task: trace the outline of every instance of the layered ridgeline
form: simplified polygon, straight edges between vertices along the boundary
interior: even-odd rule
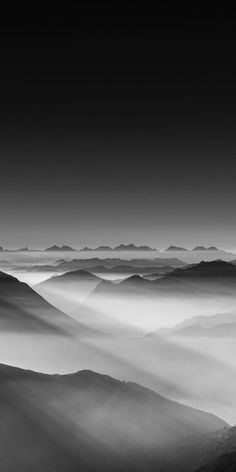
[[[107,376],[103,376],[90,371],[82,371],[69,375],[46,375],[0,365],[0,404],[1,416],[0,429],[1,441],[0,445],[1,467],[4,472],[59,471],[77,472],[112,471],[136,472],[143,470],[165,472],[174,472],[178,470],[192,472],[195,468],[207,439],[220,430],[227,428],[227,424],[215,416],[193,409],[167,399],[150,390],[133,383],[119,381]]]
[[[196,293],[199,291],[204,295],[203,288],[211,290],[220,286],[223,291],[229,286],[229,291],[236,281],[236,265],[225,261],[217,260],[218,261],[204,262],[178,269],[168,266],[164,266],[164,275],[161,270],[156,274],[151,274],[143,277],[136,274],[127,278],[119,283],[114,283],[110,281],[105,281],[99,277],[91,273],[91,269],[95,269],[90,261],[91,267],[86,270],[81,269],[70,271],[59,276],[52,277],[37,285],[37,288],[55,287],[64,286],[68,288],[80,282],[87,282],[88,289],[86,294],[92,292],[94,288],[98,287],[97,293],[104,291],[107,293],[121,293],[127,294],[133,291],[143,293],[150,293],[150,291],[157,296],[163,292],[175,292],[175,294],[179,292],[191,292]],[[71,262],[63,264],[64,269],[71,266]],[[130,270],[131,266],[122,266],[124,272],[126,267]],[[132,270],[135,271],[135,264]]]
[[[235,258],[235,254],[230,252],[223,249],[218,248],[214,246],[205,246],[199,245],[191,249],[186,248],[181,246],[171,245],[161,253],[163,257],[171,254],[173,258],[173,256],[179,258],[187,263],[196,263],[201,261],[201,260],[205,261],[209,261],[218,259],[222,259],[228,261],[229,261]]]
[[[113,247],[106,245],[101,245],[94,248],[89,247],[85,247],[79,250],[82,251],[158,251],[158,249],[145,245],[135,245],[134,243],[130,243],[126,244],[122,243],[118,245]]]
[[[165,274],[154,274],[147,276],[134,275],[123,280],[118,283],[114,283],[110,281],[104,281],[97,286],[90,295],[89,299],[103,297],[143,297],[151,297],[155,299],[166,297],[179,298],[200,298],[203,300],[210,296],[213,297],[225,296],[235,298],[236,278],[236,265],[223,261],[212,261],[210,262],[202,262],[198,264],[173,270]]]
[[[82,324],[78,323],[72,318],[50,304],[33,290],[26,284],[19,281],[10,275],[0,272],[0,327],[1,331],[16,333],[23,333],[27,332],[38,333],[61,334],[69,336],[76,335],[94,335],[93,330]]]
[[[236,338],[236,311],[231,313],[221,313],[209,316],[195,316],[191,318],[185,320],[171,328],[161,328],[156,334],[163,336],[178,336],[203,337]]]
[[[73,298],[76,294],[79,300],[80,300],[87,296],[96,287],[102,282],[102,279],[85,270],[76,270],[74,271],[68,272],[58,276],[54,276],[41,283],[37,285],[37,289],[38,293],[41,290],[44,295],[46,294],[48,289],[51,292],[55,292],[55,295],[59,297],[63,296],[63,291],[67,294],[69,298]]]
[[[232,311],[235,306],[236,296],[236,266],[231,263],[219,260],[186,266],[182,268],[173,268],[163,274],[161,272],[142,276],[138,275],[127,276],[124,280],[109,281],[101,278],[84,270],[74,270],[68,273],[50,278],[34,287],[37,292],[58,308],[80,321],[98,329],[108,332],[129,334],[133,325],[135,335],[140,320],[140,327],[148,332],[152,327],[158,326],[158,322],[165,326],[165,319],[173,325],[172,319],[182,321],[186,316],[190,317],[196,315],[196,310],[199,315],[214,314],[221,310]],[[217,327],[215,331],[221,331]],[[83,302],[83,309],[80,307]],[[145,318],[142,316],[145,311]]]
[[[92,257],[90,258],[80,259],[74,258],[71,260],[60,259],[52,264],[45,264],[26,266],[22,266],[20,270],[25,270],[31,272],[54,272],[63,273],[67,271],[78,270],[87,270],[91,272],[113,272],[122,273],[127,271],[127,273],[151,273],[156,270],[157,272],[165,266],[167,266],[170,270],[177,267],[181,267],[186,264],[177,258],[172,257],[160,258],[134,258],[128,259],[111,257],[105,258]]]
[[[160,277],[160,274],[152,274],[147,277],[136,275],[129,277],[117,284],[106,281],[95,291],[97,293],[102,290],[108,292],[112,292],[128,294],[133,291],[145,294],[151,293],[156,296],[167,293],[173,293],[176,295],[179,293],[194,294],[201,293],[201,297],[207,292],[213,292],[233,293],[232,291],[236,286],[236,265],[226,261],[216,260],[217,261],[204,262],[172,270]]]

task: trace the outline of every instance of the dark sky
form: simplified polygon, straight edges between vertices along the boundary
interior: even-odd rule
[[[228,248],[236,248],[236,221],[235,217],[236,197],[236,48],[235,17],[231,11],[213,6],[210,11],[195,3],[182,11],[177,5],[174,9],[169,2],[158,2],[156,12],[149,2],[105,2],[57,2],[51,7],[45,2],[9,2],[1,9],[0,142],[1,167],[0,178],[0,245],[14,247],[27,244],[32,247],[42,247],[52,243],[66,243],[78,246],[105,243],[116,244],[122,241],[151,244],[161,248],[172,242],[188,246],[199,244],[213,244]]]

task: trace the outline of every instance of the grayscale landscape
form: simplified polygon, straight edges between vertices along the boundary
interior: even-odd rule
[[[236,16],[228,3],[207,5],[194,2],[184,5],[179,2],[108,2],[99,0],[46,2],[13,0],[2,4],[0,17],[1,59],[0,90],[0,463],[0,472],[236,472],[236,138]]]

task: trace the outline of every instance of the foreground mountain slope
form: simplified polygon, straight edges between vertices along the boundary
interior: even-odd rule
[[[201,453],[200,459],[201,465],[197,468],[196,472],[235,472],[236,468],[236,426],[231,428],[226,428],[219,432],[211,436],[206,443]]]
[[[223,421],[216,417],[173,402],[147,389],[136,384],[121,382],[109,377],[100,375],[90,371],[81,371],[75,374],[61,376],[40,374],[7,366],[0,365],[0,409],[1,413],[0,434],[1,439],[0,446],[1,463],[4,472],[29,471],[84,471],[152,471],[169,472],[179,470],[183,471],[192,470],[199,451],[205,440],[205,435],[213,433],[227,426]]]
[[[198,472],[235,472],[236,470],[236,452],[232,452],[232,453],[223,454],[219,457],[213,461],[200,468],[195,471]]]

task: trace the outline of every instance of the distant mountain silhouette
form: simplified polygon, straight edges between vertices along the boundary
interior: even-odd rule
[[[72,272],[67,272],[61,275],[52,277],[44,282],[43,282],[39,285],[41,285],[46,282],[49,283],[53,282],[57,282],[59,283],[63,281],[69,281],[69,280],[73,281],[88,280],[92,280],[97,281],[97,283],[101,282],[101,279],[95,275],[87,271],[80,269],[79,270],[71,271]]]
[[[176,258],[157,258],[151,259],[147,258],[143,259],[139,258],[128,259],[114,258],[106,258],[104,259],[96,257],[85,259],[73,259],[69,261],[62,259],[57,261],[53,264],[46,264],[27,266],[22,266],[21,270],[36,272],[63,272],[75,270],[91,270],[96,271],[97,267],[104,267],[108,271],[113,272],[117,266],[128,266],[128,272],[130,272],[131,266],[133,269],[138,268],[141,273],[141,268],[149,272],[150,267],[152,272],[158,270],[162,267],[167,266],[171,268],[182,267],[186,265],[185,263],[180,260]]]
[[[185,248],[172,245],[168,247],[165,251],[186,251],[189,250]]]
[[[146,245],[141,245],[139,246],[132,243],[128,244],[121,244],[117,246],[113,247],[112,247],[105,245],[101,245],[97,247],[93,248],[88,247],[84,247],[81,251],[150,251],[154,250],[150,247]]]
[[[199,296],[199,289],[194,287],[188,286],[175,279],[168,279],[166,274],[158,277],[156,275],[153,281],[150,277],[141,276],[136,274],[118,282],[120,283],[115,283],[112,281],[105,280],[98,285],[91,293],[88,298],[88,301],[93,301],[95,304],[95,297],[113,296],[118,297],[131,297],[131,299],[135,297],[159,297],[164,295],[167,296],[192,296],[194,295]]]
[[[235,322],[230,323],[226,323],[214,326],[208,327],[204,327],[197,325],[192,325],[177,329],[170,334],[177,336],[201,337],[224,338],[236,338],[236,319]]]
[[[217,295],[221,292],[228,293],[235,297],[236,275],[236,266],[230,263],[219,260],[208,262],[202,262],[198,264],[191,265],[181,268],[175,269],[164,274],[160,278],[160,275],[153,277],[142,277],[137,275],[129,277],[117,284],[106,281],[97,286],[90,296],[110,294],[109,295],[125,296],[142,295],[159,297],[160,296],[184,296],[203,298],[209,296],[209,292]]]
[[[50,247],[49,247],[43,250],[46,251],[75,251],[77,250],[69,246],[65,245],[61,246],[54,245]]]
[[[226,423],[215,416],[202,412],[167,399],[137,384],[119,381],[112,378],[89,371],[82,371],[68,375],[47,375],[6,366],[0,364],[0,409],[1,413],[0,432],[0,441],[1,469],[5,472],[30,471],[35,470],[46,472],[76,472],[80,470],[84,472],[139,472],[145,470],[152,472],[175,472],[179,470],[186,472],[192,471],[205,441],[206,435],[213,435],[218,431],[227,427]]]
[[[207,316],[195,316],[184,320],[171,328],[162,328],[156,332],[157,334],[166,336],[170,335],[187,334],[190,329],[189,334],[198,334],[205,331],[206,334],[212,335],[214,334],[214,328],[219,329],[219,335],[221,331],[220,325],[222,327],[222,334],[229,332],[229,336],[231,335],[230,330],[231,324],[233,325],[232,328],[233,329],[232,334],[234,337],[234,332],[236,328],[236,313],[223,313]],[[218,334],[216,329],[215,334]]]
[[[137,251],[150,251],[154,250],[150,247],[146,245],[141,245],[139,246],[132,243],[128,244],[121,244],[113,248],[115,249],[112,250],[117,251]],[[157,250],[156,248],[155,250]]]
[[[101,272],[108,273],[110,272],[120,274],[118,273],[125,274],[142,274],[140,275],[149,274],[153,276],[153,278],[160,276],[158,275],[164,273],[174,270],[173,269],[173,267],[169,266],[165,266],[143,267],[124,265],[118,265],[110,268],[109,269],[103,266],[92,267],[90,268],[90,272]]]
[[[201,246],[197,246],[193,248],[192,251],[219,251],[219,249],[218,248],[214,246],[208,247]]]
[[[24,332],[30,331],[38,333],[42,332],[46,332],[64,335],[85,334],[93,333],[93,330],[84,325],[78,323],[67,315],[50,304],[26,284],[19,281],[15,278],[5,273],[0,272],[0,327],[1,331]]]
[[[86,247],[83,248],[79,250],[81,251],[106,251],[108,250],[109,251],[113,249],[109,246],[105,245],[100,245],[100,246],[94,248]]]
[[[81,287],[81,282],[86,284],[86,287],[90,287],[89,291],[94,288],[100,283],[104,280],[96,276],[87,271],[81,269],[73,271],[67,272],[61,275],[54,276],[38,284],[34,287],[38,292],[39,288],[42,292],[44,288],[48,289],[52,288],[56,289],[61,287],[62,288],[71,287],[72,291],[78,292],[80,285]],[[57,296],[60,296],[60,293],[57,293]]]

